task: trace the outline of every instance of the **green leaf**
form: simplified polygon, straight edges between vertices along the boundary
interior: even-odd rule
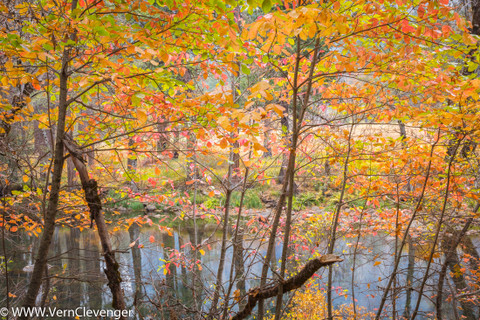
[[[221,12],[225,12],[226,11],[226,7],[225,3],[222,2],[224,1],[219,1],[218,3],[217,1],[217,6],[223,11]]]
[[[245,64],[242,64],[241,67],[242,74],[243,73],[247,75],[249,75],[251,71],[250,70]]]
[[[478,66],[477,65],[476,63],[472,62],[468,62],[468,72],[472,72],[476,70]]]
[[[262,10],[266,13],[268,13],[271,9],[272,5],[271,0],[264,0],[262,4]]]
[[[105,29],[103,26],[98,26],[100,27],[96,27],[92,30],[96,31],[99,35],[104,36],[108,36],[109,34]]]
[[[54,49],[54,47],[49,43],[45,43],[41,46],[46,50],[49,51]]]

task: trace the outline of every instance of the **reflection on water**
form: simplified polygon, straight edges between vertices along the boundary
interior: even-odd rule
[[[115,232],[112,236],[112,247],[116,248],[127,306],[135,310],[138,319],[160,318],[169,319],[182,318],[185,314],[182,304],[194,312],[200,310],[208,310],[208,298],[212,294],[220,253],[220,234],[200,228],[197,232],[197,240],[193,228],[179,228],[176,232],[168,233],[153,227],[140,227],[134,223],[128,230]],[[111,308],[111,298],[103,271],[104,265],[101,255],[99,241],[94,231],[63,228],[58,228],[55,233],[49,260],[48,280],[49,292],[47,296],[39,296],[38,303],[53,307],[72,308],[83,306],[92,309]],[[336,252],[346,259],[334,267],[335,306],[352,302],[352,285],[355,293],[356,304],[372,312],[379,305],[382,292],[393,269],[394,238],[379,235],[362,237],[356,256],[353,255],[356,239],[349,238],[338,241]],[[223,277],[226,282],[224,290],[230,292],[230,297],[241,295],[259,283],[258,278],[261,273],[261,258],[267,249],[259,241],[250,239],[248,234],[241,234],[241,241],[227,248],[227,262]],[[12,305],[20,302],[27,286],[29,273],[22,270],[33,263],[32,252],[36,251],[38,238],[16,233],[7,240],[9,264],[9,291],[17,297],[10,297]],[[424,274],[426,262],[415,255],[413,248],[407,246],[403,253],[395,290],[397,316],[407,315],[417,300],[416,290]],[[427,314],[434,311],[432,288],[436,287],[437,275],[433,272],[427,283],[427,291],[420,307],[424,319],[430,318]],[[0,289],[2,306],[6,305],[6,293],[5,276],[2,272]],[[445,303],[445,318],[454,319],[453,303]],[[322,284],[326,283],[327,269],[320,269],[315,280]],[[280,242],[275,249],[276,259],[280,259],[281,247]],[[236,284],[228,287],[231,272]],[[202,250],[191,250],[196,243],[201,245]],[[237,310],[236,300],[232,298],[229,302]],[[352,268],[355,263],[355,276],[352,284]],[[318,248],[326,248],[326,243],[320,242]],[[391,317],[392,307],[384,309]],[[179,263],[186,259],[192,263]],[[308,259],[309,254],[304,254],[303,259]]]

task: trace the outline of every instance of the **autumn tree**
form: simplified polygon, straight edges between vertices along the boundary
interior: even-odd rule
[[[47,206],[44,213],[45,219],[39,250],[36,254],[35,266],[24,304],[27,308],[34,306],[44,271],[57,215],[66,147],[71,157],[81,161],[81,149],[100,143],[117,140],[156,125],[159,117],[149,120],[148,114],[163,113],[174,120],[186,117],[188,108],[183,104],[164,103],[159,105],[153,98],[163,91],[174,97],[167,99],[181,102],[183,89],[172,78],[172,74],[185,72],[185,65],[198,63],[212,55],[216,36],[212,31],[210,22],[214,12],[221,15],[225,8],[199,3],[186,5],[169,2],[167,10],[160,2],[154,5],[147,2],[128,3],[96,1],[92,2],[78,1],[57,3],[45,1],[36,3],[23,2],[10,9],[10,15],[5,18],[21,22],[23,31],[2,29],[2,50],[4,54],[2,84],[7,89],[24,83],[38,91],[38,95],[47,100],[48,114],[29,114],[31,121],[37,119],[47,127],[54,127],[56,132],[51,179]],[[81,125],[82,129],[79,149],[74,143],[66,142],[67,136],[75,136],[75,125]],[[3,105],[20,109],[24,107],[18,100],[4,101]],[[124,309],[120,291],[112,303],[115,308]],[[199,55],[192,55],[186,49],[196,49]],[[102,214],[98,211],[91,213],[98,225],[97,214]],[[228,24],[220,19],[216,26],[225,25],[228,29]],[[85,191],[91,209],[93,204]],[[117,282],[121,280],[117,275],[113,274]],[[182,29],[188,29],[190,33],[184,33]]]
[[[333,215],[327,252],[332,253],[335,249],[337,233],[349,194],[355,194],[353,188],[361,186],[362,176],[371,176],[356,165],[364,155],[365,150],[370,150],[369,161],[381,163],[380,156],[383,151],[358,140],[357,126],[367,121],[386,125],[399,121],[419,124],[424,128],[443,128],[435,119],[445,112],[440,106],[452,97],[444,90],[447,83],[461,90],[458,86],[462,81],[455,65],[449,63],[449,59],[463,51],[456,45],[451,45],[452,27],[447,23],[448,19],[454,18],[467,44],[473,43],[465,29],[462,20],[448,5],[448,1],[407,3],[400,1],[393,2],[349,3],[335,1],[322,3],[284,3],[284,10],[275,10],[249,26],[245,34],[248,38],[257,40],[258,48],[273,66],[284,75],[271,85],[280,84],[285,88],[285,96],[289,97],[293,120],[289,143],[289,164],[281,195],[276,208],[260,285],[265,286],[271,256],[284,203],[288,203],[285,214],[284,245],[281,268],[278,274],[280,280],[284,275],[288,249],[292,209],[293,185],[296,173],[297,153],[302,148],[301,143],[313,134],[326,142],[325,154],[333,155],[326,161],[336,164],[339,195]],[[396,228],[404,237],[399,243],[398,252],[402,252],[412,222],[421,207],[425,189],[417,188],[412,192],[418,202],[408,225],[397,221]],[[361,196],[369,205],[382,198],[379,188],[386,194],[392,193],[388,184],[383,185],[375,181],[373,189],[359,188]],[[332,319],[332,269],[330,268],[327,294],[328,317]],[[394,176],[402,175],[400,186],[401,193],[409,182],[408,175],[415,175],[419,178],[419,173],[395,171]],[[439,234],[445,220],[444,214],[446,209],[444,204],[435,235]],[[281,294],[278,295],[276,318],[281,316]],[[264,310],[260,301],[258,318],[263,318]],[[420,146],[411,144],[411,149],[405,152],[404,157]],[[449,183],[447,178],[446,191],[445,200],[449,198]],[[432,138],[433,150],[441,137]],[[394,268],[385,295],[396,273]],[[280,59],[288,52],[292,54],[285,61]],[[423,157],[428,157],[429,149],[423,149]],[[401,147],[404,142],[392,141],[392,146],[397,144]],[[264,9],[270,10],[269,2],[264,2]],[[450,176],[451,165],[447,166],[446,175]],[[382,314],[383,300],[376,318]],[[425,183],[431,173],[427,168]],[[401,201],[397,192],[396,203]],[[453,56],[444,55],[445,50]],[[401,256],[397,254],[397,265]]]

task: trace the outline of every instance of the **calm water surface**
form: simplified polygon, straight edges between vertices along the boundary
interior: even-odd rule
[[[208,310],[208,292],[212,290],[220,257],[220,234],[202,229],[197,232],[198,243],[202,243],[203,254],[191,250],[190,244],[195,242],[193,229],[178,228],[170,234],[155,227],[140,227],[133,225],[130,229],[116,232],[112,236],[112,246],[118,250],[117,257],[120,264],[124,290],[128,308],[135,308],[138,319],[169,317],[171,309],[168,305],[175,299],[192,308]],[[55,233],[49,261],[50,292],[48,296],[48,305],[64,308],[74,308],[81,306],[93,309],[111,308],[111,298],[104,274],[99,241],[95,231],[64,228],[58,228]],[[335,306],[352,302],[352,285],[358,306],[362,306],[373,312],[379,304],[384,287],[393,268],[394,238],[387,236],[363,236],[360,247],[354,256],[355,238],[340,239],[337,243],[335,252],[343,257],[344,261],[334,266]],[[11,304],[19,303],[28,283],[33,259],[31,252],[35,252],[38,245],[38,238],[17,234],[6,241],[9,263],[9,291],[17,296],[10,298]],[[408,272],[413,278],[413,288],[419,287],[426,265],[418,249],[413,259],[408,260],[408,248],[403,252],[397,284],[398,290],[396,305],[397,315],[403,315],[407,304],[406,285]],[[266,246],[255,240],[250,241],[245,234],[245,257],[243,265],[244,274],[232,289],[242,291],[258,285],[258,277],[261,273],[260,255],[265,255]],[[195,275],[187,265],[168,263],[178,257],[185,257],[193,261],[199,259],[202,270],[196,269]],[[429,319],[428,313],[435,311],[432,299],[424,298],[420,307],[423,319]],[[224,281],[229,279],[232,268],[232,246],[227,250],[227,261],[223,276]],[[2,272],[0,285],[2,307],[6,304],[6,274]],[[316,278],[321,288],[327,277],[327,269],[320,269]],[[454,307],[451,302],[445,304],[447,319],[454,319]],[[433,296],[429,286],[436,287],[436,275],[427,282],[427,296]],[[281,244],[277,244],[275,252],[277,262],[281,254]],[[414,289],[411,295],[411,305],[415,305],[417,297]],[[391,316],[392,308],[387,306],[385,319]],[[328,246],[320,241],[319,252]],[[312,254],[304,253],[301,258],[305,260]],[[352,270],[355,262],[355,276],[352,280]],[[434,269],[438,267],[438,258],[433,265]],[[382,263],[374,266],[376,260]],[[193,290],[197,301],[195,306]]]

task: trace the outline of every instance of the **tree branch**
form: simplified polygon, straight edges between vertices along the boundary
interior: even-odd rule
[[[316,259],[310,260],[298,274],[284,281],[283,286],[283,293],[289,292],[302,286],[307,280],[311,278],[316,271],[321,268],[344,260],[338,256],[333,254],[328,254]],[[248,300],[243,310],[242,310],[232,317],[231,320],[241,320],[249,316],[259,300],[267,299],[278,295],[280,284],[277,283],[261,289],[258,287],[251,289],[248,293]]]

